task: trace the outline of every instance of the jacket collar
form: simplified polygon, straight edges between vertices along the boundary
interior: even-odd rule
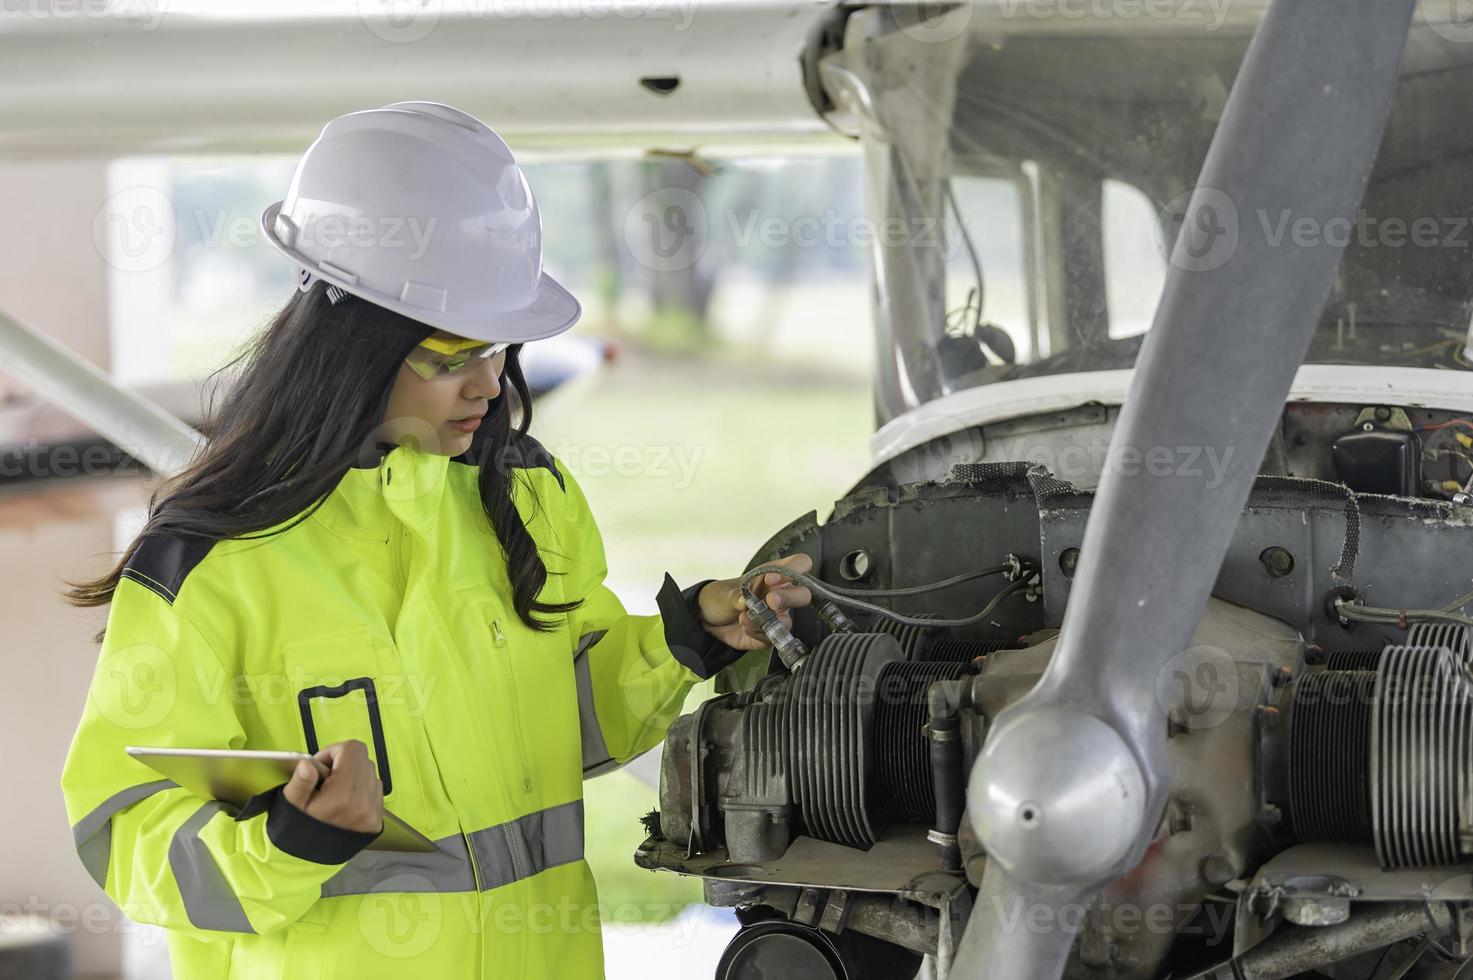
[[[375,447],[377,458],[361,459],[350,467],[314,514],[314,518],[334,532],[346,537],[381,542],[388,541],[395,518],[420,532],[426,532],[438,513],[446,486],[451,458],[442,454],[426,453],[409,446],[379,444]]]

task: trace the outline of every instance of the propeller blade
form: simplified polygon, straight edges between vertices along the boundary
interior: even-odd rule
[[[1275,0],[1265,13],[1245,56],[1177,239],[1161,303],[1140,355],[1088,524],[1057,651],[1037,687],[997,717],[969,781],[967,815],[990,857],[1010,883],[1005,895],[1092,894],[1139,861],[1160,817],[1168,788],[1165,725],[1155,700],[1157,674],[1190,643],[1289,390],[1329,294],[1345,236],[1273,234],[1301,219],[1350,221],[1361,200],[1389,113],[1415,0]],[[1025,930],[1006,936],[995,924],[961,945],[953,967],[956,977],[1043,980],[1059,975],[1072,931],[1064,921],[1056,936]],[[1215,452],[1224,472],[1158,462]],[[1048,969],[1012,974],[998,965],[1017,961]]]
[[[1069,920],[1082,917],[1084,894],[1068,889],[1029,889],[1012,881],[997,863],[989,863],[984,871],[982,884],[953,959],[952,978],[986,977],[990,980],[1056,977],[1062,974],[1078,924]],[[959,972],[965,964],[986,964],[982,972]]]

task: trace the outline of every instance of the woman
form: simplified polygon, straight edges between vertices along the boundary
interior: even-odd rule
[[[476,119],[437,103],[400,103],[334,119],[301,160],[286,198],[262,217],[269,240],[301,267],[300,289],[237,361],[235,382],[204,428],[209,442],[192,466],[155,492],[147,524],[112,572],[71,592],[77,604],[111,604],[94,681],[63,772],[62,786],[82,863],[132,920],[166,927],[175,977],[601,977],[602,957],[596,886],[583,855],[582,780],[657,746],[693,684],[767,641],[745,616],[736,577],[679,588],[667,574],[654,616],[630,616],[606,585],[602,540],[577,480],[528,434],[532,406],[518,361],[521,344],[568,329],[580,314],[576,301],[542,272],[537,204],[503,142]],[[125,754],[125,745],[303,750],[315,755],[283,786],[237,809],[193,796]],[[384,807],[436,842],[434,854],[364,849],[382,832]],[[754,588],[785,619],[811,595],[768,576]],[[433,232],[400,249],[386,233],[416,218]],[[784,560],[802,571],[812,563],[799,554]]]

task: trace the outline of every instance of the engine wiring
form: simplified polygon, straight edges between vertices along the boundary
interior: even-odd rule
[[[1424,460],[1434,462],[1440,458],[1445,458],[1458,460],[1469,466],[1470,470],[1473,470],[1473,459],[1464,451],[1443,448],[1435,450],[1424,452]]]
[[[891,589],[855,589],[823,583],[817,578],[775,563],[760,566],[747,572],[740,580],[742,597],[749,616],[762,630],[780,659],[790,672],[797,670],[808,653],[806,645],[788,629],[775,612],[750,587],[751,581],[770,572],[777,572],[790,580],[806,586],[826,601],[819,608],[820,617],[836,632],[853,632],[855,627],[836,606],[842,604],[873,611],[880,615],[908,624],[919,623],[942,626],[951,624],[947,621],[921,620],[892,612],[856,597],[860,595],[887,597],[916,595],[995,574],[1006,574],[1015,580],[1014,585],[1030,586],[1035,574],[1021,559],[1009,554],[1008,561],[1000,565],[964,573],[934,583]],[[973,619],[956,621],[963,626],[984,617],[1010,592],[1006,588]]]
[[[1473,618],[1447,609],[1398,609],[1367,606],[1352,600],[1336,599],[1334,605],[1337,613],[1343,620],[1404,627],[1410,622],[1442,622],[1473,627]]]
[[[1460,610],[1473,600],[1473,590],[1460,596],[1449,603],[1442,607],[1441,611],[1446,612],[1456,612]]]
[[[1455,494],[1468,493],[1473,487],[1473,457],[1469,456],[1467,451],[1473,451],[1473,420],[1465,419],[1453,419],[1448,421],[1417,426],[1414,431],[1427,436],[1422,451],[1423,464],[1436,464],[1441,458],[1450,461],[1446,481],[1431,481],[1428,485],[1429,492],[1436,492],[1448,499],[1456,499]],[[1459,477],[1458,462],[1466,467],[1469,474],[1467,478]],[[1453,445],[1438,446],[1438,442],[1444,440]]]
[[[749,616],[764,632],[781,661],[790,672],[796,671],[807,656],[809,651],[804,643],[786,627],[767,603],[750,589],[744,579],[741,588],[741,594]]]
[[[774,572],[786,577],[791,582],[807,587],[812,593],[840,605],[862,610],[904,625],[924,627],[956,628],[973,625],[986,619],[1005,598],[1034,587],[1035,569],[1026,563],[1012,564],[967,573],[934,583],[897,589],[852,589],[830,585],[809,574],[775,563],[767,563],[748,570],[741,578],[744,597],[748,594],[750,582],[757,577]],[[1016,570],[1016,579],[995,594],[978,613],[961,619],[927,619],[900,614],[858,597],[863,595],[880,597],[921,594],[980,577]]]
[[[949,587],[963,582],[998,574],[1013,573],[1015,577],[1021,570],[1022,564],[1016,560],[1004,564],[961,574],[939,581],[920,585],[888,589],[861,589],[820,582],[828,591],[847,596],[860,597],[870,596],[881,597],[892,597],[916,595]],[[785,566],[778,566],[774,571],[786,571]],[[755,574],[755,570],[747,574],[750,577]]]
[[[1336,614],[1345,622],[1358,622],[1394,626],[1404,630],[1413,622],[1441,622],[1473,628],[1473,618],[1454,611],[1473,598],[1473,592],[1459,597],[1443,609],[1396,609],[1366,606],[1357,601],[1337,598],[1334,603]],[[1446,666],[1453,676],[1461,678],[1463,683],[1473,689],[1473,665],[1463,661],[1450,648],[1440,647]]]

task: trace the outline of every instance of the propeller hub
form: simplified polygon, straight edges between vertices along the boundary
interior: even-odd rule
[[[1143,826],[1147,797],[1144,776],[1130,748],[1111,726],[1093,716],[1064,707],[1041,707],[1004,716],[990,734],[969,779],[967,814],[991,861],[996,859],[1012,879],[1050,884],[1089,884],[1120,872]]]

